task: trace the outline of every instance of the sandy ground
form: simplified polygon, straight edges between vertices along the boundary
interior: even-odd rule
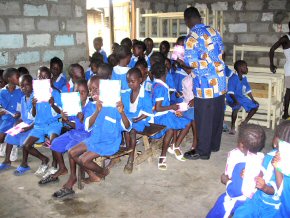
[[[223,133],[221,149],[218,153],[213,153],[210,160],[200,160],[180,162],[168,154],[168,171],[159,171],[157,168],[157,158],[153,158],[151,163],[145,162],[135,168],[133,174],[127,175],[123,173],[123,168],[127,159],[122,157],[122,161],[115,167],[111,171],[110,175],[103,181],[97,184],[86,185],[83,190],[79,190],[75,187],[76,194],[73,198],[69,198],[64,200],[56,200],[51,197],[52,193],[62,187],[62,184],[66,181],[67,176],[61,177],[59,183],[50,184],[40,188],[37,183],[39,179],[33,173],[37,168],[40,163],[35,158],[30,158],[30,165],[33,171],[19,178],[13,175],[14,168],[0,174],[0,217],[4,218],[19,217],[119,217],[153,218],[156,217],[187,217],[194,218],[205,217],[219,195],[225,191],[225,187],[220,182],[220,175],[224,170],[227,154],[232,149],[236,146],[236,136],[232,136],[227,133]],[[271,142],[273,135],[273,131],[266,129],[267,141],[264,152],[271,150]],[[192,141],[192,137],[190,132],[181,148],[184,151],[188,150]],[[49,149],[41,148],[41,151],[50,156]],[[16,168],[19,163],[19,160],[12,165]],[[21,150],[18,156],[22,155]],[[1,163],[4,158],[0,158]]]

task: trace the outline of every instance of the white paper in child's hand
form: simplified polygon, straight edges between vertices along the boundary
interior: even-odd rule
[[[100,80],[99,86],[100,94],[99,99],[102,103],[102,106],[107,107],[116,107],[116,103],[120,101],[121,99],[121,81],[119,80]]]
[[[242,187],[242,191],[245,196],[249,198],[253,198],[252,197],[256,191],[256,182],[255,178],[260,174],[262,164],[264,156],[264,154],[260,152],[259,152],[256,154],[254,154],[250,152],[249,151],[246,157],[246,163],[243,181]]]
[[[279,146],[280,160],[277,165],[277,169],[283,174],[289,176],[290,176],[290,158],[289,160],[290,154],[290,144],[284,141],[280,140],[279,142]]]
[[[33,88],[34,98],[36,98],[38,103],[41,102],[48,102],[51,97],[52,90],[51,88],[50,79],[46,79],[42,80],[33,80]]]
[[[67,93],[61,93],[62,108],[64,112],[66,112],[68,116],[75,116],[80,112],[82,111],[81,106],[80,93],[78,92],[71,92]]]
[[[23,122],[20,123],[7,131],[5,133],[10,135],[13,136],[14,136],[22,132],[22,129],[29,126],[29,125]]]
[[[183,103],[179,103],[177,104],[179,107],[180,108],[176,111],[181,111],[181,112],[189,110],[188,109],[188,104],[184,102]]]

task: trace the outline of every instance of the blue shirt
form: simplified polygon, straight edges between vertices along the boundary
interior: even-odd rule
[[[224,70],[225,66],[222,58],[222,54],[224,47],[220,34],[215,30],[209,26],[205,26],[204,24],[196,24],[191,30],[185,41],[185,61],[186,65],[195,68],[192,70],[195,76],[193,87],[193,92],[196,97],[201,98],[214,98],[222,95],[226,93],[226,78]]]
[[[65,92],[63,93],[69,92],[73,92],[74,90],[74,85],[71,79],[66,85],[62,87],[61,92]]]
[[[61,90],[64,85],[66,85],[67,81],[64,71],[63,74],[62,72],[54,83],[53,82],[54,87],[60,90]]]
[[[92,77],[94,73],[92,72],[91,68],[88,68],[88,69],[85,74],[85,78],[87,81]]]
[[[114,80],[120,80],[121,82],[121,93],[123,93],[127,92],[131,90],[129,87],[127,80],[127,73],[130,68],[128,67],[123,67],[118,65],[114,67],[113,70],[111,79]]]
[[[58,122],[58,120],[60,117],[60,115],[56,113],[49,103],[50,102],[41,102],[36,104],[36,111],[35,122],[35,126],[40,126],[43,124],[50,124],[54,122]],[[54,101],[57,106],[61,108],[62,104],[61,101],[60,92],[55,89],[53,89],[52,94]]]
[[[161,80],[159,79],[155,79],[153,84],[152,87],[152,103],[154,108],[156,104],[156,102],[161,101],[162,101],[161,106],[169,106],[170,104],[169,88],[168,85]],[[156,112],[156,110],[154,110],[154,114],[155,116],[159,116],[159,114],[167,113],[169,111],[161,112]]]
[[[21,118],[24,123],[28,124],[32,124],[34,121],[34,117],[32,115],[32,99],[33,94],[32,93],[29,99],[26,99],[26,96],[23,96],[21,99]]]
[[[8,89],[8,85],[5,86],[5,87],[1,89],[0,94],[0,105],[5,109],[10,112],[14,114],[17,112],[21,112],[21,99],[23,95],[23,94],[20,88],[16,86],[15,90],[11,92]],[[1,118],[3,120],[11,119],[13,117],[9,114],[4,114],[6,115],[2,115]]]
[[[251,92],[251,89],[249,84],[245,75],[242,76],[242,80],[241,81],[237,73],[235,73],[229,78],[228,83],[228,94],[234,94],[237,99],[243,98],[245,96]]]
[[[108,59],[105,51],[101,49],[98,53],[100,53],[103,57],[103,59],[104,63],[108,63]]]
[[[133,55],[132,56],[130,62],[128,65],[129,68],[134,68],[136,64],[136,62],[137,62],[139,57],[137,57]],[[148,70],[150,70],[151,66],[150,60],[145,54],[145,57],[144,57],[146,61],[148,66]]]

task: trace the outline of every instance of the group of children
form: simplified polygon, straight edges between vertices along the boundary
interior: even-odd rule
[[[6,142],[5,160],[0,165],[0,171],[11,167],[10,155],[14,145],[21,147],[23,151],[22,161],[15,171],[15,175],[20,176],[29,171],[28,156],[32,154],[42,162],[35,174],[42,177],[38,184],[42,185],[57,181],[59,177],[68,173],[68,169],[65,165],[63,154],[68,151],[70,170],[70,176],[63,188],[53,194],[54,197],[60,198],[74,193],[73,187],[76,182],[76,164],[80,165],[89,176],[84,182],[98,182],[109,173],[108,168],[102,168],[93,161],[96,157],[112,155],[118,151],[123,141],[127,148],[134,150],[130,154],[123,172],[132,173],[134,160],[134,151],[136,147],[136,135],[144,130],[150,123],[154,123],[165,126],[164,130],[155,135],[154,138],[163,138],[162,150],[158,162],[158,169],[163,170],[167,169],[166,155],[167,151],[180,161],[185,161],[186,156],[181,152],[180,145],[191,128],[193,136],[192,149],[196,148],[198,142],[194,118],[193,90],[193,73],[187,74],[176,59],[169,59],[170,44],[165,41],[160,44],[160,52],[153,52],[153,39],[147,38],[143,41],[136,40],[132,42],[129,38],[122,39],[121,44],[114,43],[111,55],[107,57],[106,53],[102,50],[103,39],[99,37],[94,40],[96,52],[91,56],[89,69],[85,72],[82,66],[78,64],[71,64],[68,70],[69,82],[63,72],[63,63],[59,58],[55,57],[50,60],[50,68],[40,67],[37,74],[37,80],[50,79],[52,91],[49,102],[38,102],[33,91],[33,79],[28,72],[24,73],[19,69],[9,68],[2,72],[3,76],[0,80],[2,88],[0,94],[1,113],[0,142]],[[245,122],[246,123],[257,110],[258,104],[251,94],[251,90],[245,76],[248,67],[244,61],[236,61],[235,66],[236,73],[229,72],[229,90],[227,98],[228,103],[233,109],[233,118],[231,134],[235,131],[234,126],[237,112],[242,105],[249,114]],[[117,102],[115,107],[102,106],[99,96],[100,91],[99,86],[100,80],[121,80],[121,101]],[[67,116],[66,111],[62,110],[61,92],[80,92],[82,111],[75,116]],[[51,167],[49,167],[50,159],[39,151],[34,144],[43,142],[47,139],[52,155]],[[21,122],[27,124],[20,133],[14,136],[4,133]],[[181,49],[184,45],[184,37],[178,37],[175,48]],[[243,147],[250,149],[246,143]],[[183,58],[181,54],[178,58]]]

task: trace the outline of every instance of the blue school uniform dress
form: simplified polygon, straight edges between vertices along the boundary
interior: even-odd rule
[[[152,82],[150,78],[148,75],[145,81],[144,81],[142,85],[143,85],[146,92],[151,93],[153,81]]]
[[[104,64],[105,62],[107,65],[108,61],[108,60],[106,52],[102,49],[99,51],[97,52],[100,53],[103,57]]]
[[[0,94],[0,105],[5,109],[10,112],[14,114],[17,112],[21,112],[21,99],[23,95],[23,94],[20,88],[17,85],[13,92],[10,92],[8,89],[8,85],[5,86],[5,87],[1,89]],[[16,121],[16,120],[12,115],[8,114],[5,114],[1,116],[1,120],[0,133],[4,133],[11,128],[12,128]]]
[[[50,148],[52,150],[60,153],[64,153],[90,136],[90,132],[86,131],[85,128],[85,124],[81,122],[77,116],[72,116],[68,118],[70,121],[75,123],[75,129],[73,129],[54,139]],[[84,115],[84,120],[88,117],[92,115],[96,109],[96,105],[93,103],[87,100],[86,105],[82,108],[82,112]]]
[[[63,93],[69,92],[73,92],[74,90],[74,85],[72,81],[72,79],[70,79],[68,83],[64,86],[62,87],[61,92],[65,92]]]
[[[25,95],[21,99],[21,116],[22,122],[26,123],[26,124],[30,125],[34,122],[34,118],[32,115],[32,97],[31,97],[28,99],[27,100]],[[18,146],[19,147],[23,146],[24,144],[24,142],[28,136],[30,134],[31,130],[29,130],[25,132],[22,132],[14,136],[7,134],[5,138],[5,143]]]
[[[275,150],[265,155],[263,163],[263,177],[266,184],[272,186],[275,191],[274,195],[269,195],[260,190],[257,190],[252,199],[247,199],[245,203],[235,211],[234,217],[240,218],[249,217],[253,217],[273,218],[276,214],[279,208],[280,204],[279,190],[277,189],[275,171],[273,166],[271,162],[277,151]]]
[[[60,90],[62,89],[62,87],[66,85],[67,81],[64,71],[63,74],[62,72],[54,83],[53,82],[54,87]]]
[[[61,131],[62,125],[58,120],[61,116],[54,111],[54,110],[48,102],[41,102],[36,104],[36,114],[34,123],[34,127],[30,133],[28,137],[32,136],[38,138],[39,138],[40,143],[44,141],[46,135],[50,136],[53,134],[60,135]],[[60,108],[61,108],[62,104],[61,101],[60,92],[53,88],[52,95],[54,97],[55,105]]]
[[[182,92],[182,81],[188,74],[182,69],[178,68],[175,72],[174,75],[173,80],[174,78],[174,83],[176,91],[177,92],[179,93]],[[174,92],[174,96],[172,93],[171,98],[171,104],[178,103],[184,102],[182,98],[177,98]]]
[[[275,217],[276,218],[284,218],[289,217],[290,213],[290,177],[285,175],[284,174],[283,183],[283,188],[282,193],[280,198],[281,202],[280,208],[279,209]],[[281,185],[282,187],[282,184]]]
[[[231,180],[227,183],[226,188],[226,193],[223,194],[219,197],[214,206],[209,212],[206,217],[207,218],[219,218],[230,217],[228,216],[234,214],[237,208],[241,206],[245,202],[246,198],[243,194],[242,191],[242,186],[243,180],[241,176],[242,170],[246,169],[245,168],[245,162],[241,162],[236,164],[233,170]]]
[[[174,112],[170,111],[156,112],[154,109],[154,123],[166,126],[166,129],[155,135],[153,138],[160,138],[165,134],[167,130],[172,129],[178,130],[183,129],[189,124],[190,120],[189,120],[185,118],[180,118],[176,116]],[[156,102],[161,101],[162,101],[162,106],[170,106],[170,98],[169,89],[168,85],[161,80],[159,79],[155,79],[152,88],[152,103],[154,108],[156,104]]]
[[[118,65],[113,68],[112,77],[111,79],[114,80],[120,80],[121,82],[121,93],[129,92],[131,90],[128,85],[127,78],[127,73],[130,68],[128,67],[123,67]]]
[[[252,101],[252,100],[247,97],[247,93],[248,94],[252,92],[246,76],[243,75],[242,80],[240,80],[238,74],[234,73],[230,78],[228,82],[228,92],[226,96],[226,99],[229,106],[234,110],[238,110],[242,107],[244,108],[247,113],[253,109],[259,108],[257,107],[259,106]],[[234,102],[232,98],[231,99],[230,94],[234,94],[239,104],[235,106],[233,106]]]
[[[132,128],[136,130],[138,132],[142,132],[146,126],[149,126],[149,122],[153,115],[152,108],[152,102],[150,94],[146,92],[143,85],[141,85],[138,97],[136,98],[135,102],[131,103],[130,97],[132,93],[132,90],[123,94],[122,97],[122,101],[124,105],[125,111],[125,113],[127,117],[132,123]],[[149,117],[138,122],[133,122],[132,119],[140,117],[143,114]]]
[[[92,70],[90,69],[92,68],[88,68],[85,74],[85,79],[88,81],[94,74]]]
[[[137,62],[139,57],[137,57],[133,55],[132,56],[130,62],[128,65],[129,68],[134,68],[136,64],[136,62]],[[145,57],[144,57],[146,61],[148,66],[148,70],[152,69],[151,68],[151,65],[150,60],[145,54]]]
[[[129,129],[126,129],[122,121],[121,116],[116,107],[103,107],[99,113],[92,127],[88,129],[88,122],[90,117],[87,118],[85,122],[86,130],[90,131],[91,133],[90,137],[89,137],[82,142],[87,146],[87,150],[98,154],[101,156],[109,156],[115,154],[119,150],[122,139],[122,131],[131,131],[131,125]]]

